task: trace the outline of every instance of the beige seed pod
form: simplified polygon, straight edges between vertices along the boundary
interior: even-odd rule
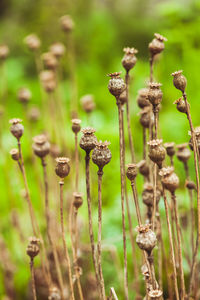
[[[156,245],[157,241],[156,234],[150,229],[150,225],[148,224],[144,225],[142,225],[137,227],[138,234],[136,238],[136,242],[140,249],[147,251],[148,253],[152,253],[151,252]]]
[[[161,35],[157,33],[155,33],[154,36],[154,38],[150,44],[149,42],[149,49],[151,56],[155,56],[157,54],[161,53],[164,49],[165,47],[164,42],[168,40],[167,39]]]
[[[81,148],[87,152],[89,152],[95,148],[97,140],[96,136],[93,134],[97,131],[93,128],[87,127],[88,128],[84,128],[81,130],[83,134],[80,140],[79,144]]]
[[[129,72],[135,65],[137,61],[137,59],[135,55],[135,54],[139,53],[137,52],[139,51],[134,48],[127,47],[123,49],[124,53],[125,53],[122,59],[122,64],[126,71]]]
[[[70,162],[69,158],[63,157],[59,157],[57,158],[56,159],[56,164],[57,162],[56,166],[55,171],[57,175],[61,178],[65,178],[69,173],[70,171],[69,160]]]
[[[160,170],[159,175],[160,175],[162,179],[161,180],[164,187],[166,189],[173,193],[178,187],[179,185],[179,180],[178,176],[174,173],[174,168],[170,166],[171,167],[165,167]]]
[[[83,110],[87,113],[91,113],[95,108],[96,106],[94,100],[94,96],[90,94],[88,94],[83,96],[82,96],[80,100]]]
[[[30,237],[29,239],[29,243],[26,250],[27,255],[32,259],[34,259],[34,257],[35,257],[39,254],[40,248],[39,249],[40,240],[38,238],[34,237]]]
[[[96,142],[96,144],[92,154],[92,160],[99,168],[99,170],[102,170],[105,165],[109,163],[112,157],[111,151],[110,151],[108,147],[110,144],[110,142],[104,141],[106,142],[98,141],[100,142]]]
[[[33,139],[34,142],[32,146],[34,152],[38,157],[43,158],[47,155],[49,154],[50,150],[50,144],[47,139],[46,135],[42,134],[42,135],[35,136]]]
[[[24,41],[26,45],[27,45],[30,50],[35,51],[39,49],[41,45],[41,44],[40,40],[37,35],[33,33],[34,34],[31,34],[26,37],[25,37]]]
[[[162,167],[162,163],[164,160],[166,155],[166,151],[164,147],[162,145],[162,140],[156,139],[158,140],[152,140],[147,143],[149,146],[149,157],[153,162],[157,164],[160,169]]]
[[[173,83],[175,87],[183,92],[185,92],[185,89],[187,84],[187,80],[183,74],[181,73],[184,71],[180,70],[178,71],[177,71],[171,74],[174,78],[173,79]]]
[[[73,20],[71,16],[69,15],[65,15],[61,17],[60,20],[61,27],[63,31],[67,32],[71,32],[73,30],[75,25]]]
[[[15,149],[11,149],[10,152],[10,154],[13,160],[18,161],[19,159],[19,150],[14,148]]]
[[[125,90],[126,86],[125,82],[124,81],[120,76],[121,72],[114,72],[116,73],[111,73],[107,75],[111,78],[110,79],[108,84],[108,88],[110,92],[110,93],[116,97],[120,96],[121,93]]]
[[[74,199],[73,202],[73,206],[77,209],[78,209],[82,206],[83,202],[83,195],[82,193],[74,192],[73,195]]]
[[[18,118],[15,118],[8,121],[10,122],[8,123],[12,124],[10,128],[10,130],[14,137],[15,136],[18,140],[22,137],[24,130],[24,126],[21,124],[22,120]]]

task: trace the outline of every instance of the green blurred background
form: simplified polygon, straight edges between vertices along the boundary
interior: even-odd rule
[[[94,94],[97,109],[92,114],[89,123],[79,104],[79,113],[83,127],[89,125],[97,128],[97,138],[111,141],[110,147],[113,157],[111,163],[106,167],[103,182],[103,203],[104,207],[103,224],[103,238],[106,244],[113,244],[116,248],[122,262],[122,254],[119,172],[117,110],[114,98],[107,91],[108,73],[123,70],[121,63],[124,47],[134,47],[139,50],[137,64],[131,72],[131,87],[130,91],[131,103],[132,125],[137,161],[142,160],[142,131],[140,126],[136,98],[138,89],[145,87],[149,74],[149,62],[148,43],[152,40],[154,32],[158,32],[168,38],[163,54],[155,65],[155,79],[163,84],[162,88],[164,95],[160,120],[161,136],[165,142],[175,141],[177,144],[189,141],[188,132],[189,128],[185,116],[178,112],[173,103],[181,94],[173,87],[171,73],[182,68],[188,81],[187,92],[191,108],[193,122],[195,126],[199,125],[199,104],[200,94],[199,81],[200,51],[200,0],[192,1],[108,0],[77,0],[73,1],[55,0],[0,0],[0,43],[6,43],[10,49],[10,54],[4,69],[0,70],[1,74],[0,78],[1,92],[5,87],[5,71],[7,77],[8,97],[1,102],[1,107],[4,111],[1,117],[0,189],[1,193],[0,210],[0,226],[2,234],[9,249],[12,261],[16,266],[15,283],[19,299],[26,299],[27,291],[27,283],[29,279],[28,261],[25,255],[26,244],[21,244],[10,220],[10,211],[14,208],[19,211],[21,223],[27,238],[30,232],[29,222],[20,192],[23,187],[22,181],[18,180],[16,167],[9,157],[9,150],[16,146],[16,142],[9,132],[8,120],[14,117],[24,118],[25,130],[27,125],[23,108],[17,100],[16,94],[18,89],[23,86],[30,88],[33,95],[30,105],[41,105],[40,92],[33,57],[26,47],[23,42],[24,37],[33,32],[39,36],[42,42],[42,52],[46,52],[51,43],[58,41],[65,43],[65,34],[60,30],[59,18],[65,14],[70,14],[74,20],[75,24],[74,36],[78,93],[79,98],[85,94]],[[40,217],[41,200],[34,175],[31,171],[29,155],[31,147],[31,136],[24,131],[23,144],[28,171],[28,177],[33,198],[34,205]],[[116,270],[109,256],[105,254],[103,266],[107,288],[113,284],[122,300],[122,283],[115,276]],[[181,209],[190,205],[184,188],[183,166],[176,160],[175,165],[181,180],[181,187],[179,193],[179,204]],[[67,58],[62,61],[64,69],[64,81],[62,85],[63,104],[68,109],[70,88],[68,81]],[[92,192],[95,200],[97,195],[96,167],[92,166],[93,178]],[[68,123],[67,142],[70,148],[73,144],[73,136],[70,129],[69,113],[66,121]],[[33,135],[39,134],[43,127],[42,118],[38,125],[31,129]],[[3,278],[0,278],[0,296],[4,295]],[[82,192],[85,188],[83,168],[82,166],[81,185]],[[87,221],[86,202],[82,210],[82,217]],[[138,182],[139,193],[141,192],[143,179],[139,177]],[[129,280],[131,286],[133,273],[129,265]],[[131,262],[131,248],[128,240],[128,255]],[[192,160],[191,158],[190,170],[193,175]],[[186,274],[188,269],[186,261],[184,261]],[[191,239],[186,235],[185,244]],[[82,162],[85,156],[80,151]],[[129,162],[129,152],[125,161]],[[161,212],[165,211],[161,202]],[[122,276],[123,268],[118,275]],[[85,233],[85,241],[89,239]],[[130,294],[135,295],[131,288]]]

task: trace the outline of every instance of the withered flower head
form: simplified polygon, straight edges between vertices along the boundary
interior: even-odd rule
[[[50,51],[55,57],[59,59],[59,58],[63,56],[65,52],[65,47],[62,43],[58,42],[54,43],[50,46]]]
[[[177,71],[171,74],[174,78],[173,79],[173,83],[176,88],[180,90],[184,93],[185,91],[186,86],[187,82],[187,81],[185,77],[182,73],[184,71],[180,70],[178,71]]]
[[[30,90],[27,88],[20,88],[18,92],[18,98],[22,103],[26,103],[30,100],[32,95]]]
[[[176,107],[178,111],[183,113],[187,113],[187,110],[185,102],[183,99],[183,97],[181,97],[175,101],[174,102],[173,104],[176,104]]]
[[[142,108],[147,107],[145,106],[150,106],[150,104],[148,100],[148,95],[149,89],[145,88],[143,88],[139,90],[138,93],[137,102],[139,107]]]
[[[150,83],[149,84],[149,88],[148,95],[147,97],[149,101],[154,107],[159,105],[162,101],[162,98],[163,94],[160,88],[162,84],[154,82]]]
[[[1,60],[5,60],[8,56],[10,51],[9,50],[8,46],[4,44],[0,45],[0,58]]]
[[[126,86],[126,85],[123,79],[120,77],[121,73],[122,72],[114,72],[116,73],[111,73],[107,75],[111,78],[110,79],[108,84],[108,88],[110,92],[110,93],[116,97],[117,97],[125,90]]]
[[[148,252],[148,253],[152,253],[151,252],[155,246],[157,242],[156,234],[150,229],[150,224],[145,224],[147,225],[142,225],[137,227],[138,234],[136,238],[136,243],[138,244],[139,248]]]
[[[19,150],[15,148],[14,148],[10,150],[10,154],[13,160],[18,161],[19,159]]]
[[[165,143],[164,146],[167,152],[167,155],[171,157],[174,156],[175,152],[175,143],[173,142],[167,142],[169,143]]]
[[[126,174],[127,178],[131,181],[134,181],[137,175],[138,170],[136,169],[138,169],[136,164],[132,163],[131,163],[127,165],[127,169]]]
[[[159,174],[162,178],[162,183],[164,187],[165,188],[171,192],[173,192],[178,188],[179,184],[179,180],[178,176],[174,173],[174,168],[170,166],[171,167],[165,167],[160,170]]]
[[[40,118],[40,111],[38,107],[31,107],[29,111],[28,112],[28,117],[29,121],[33,122],[37,122]]]
[[[32,259],[39,254],[40,248],[39,249],[40,240],[38,238],[34,237],[30,237],[29,239],[29,243],[26,250],[27,255]]]
[[[83,96],[82,96],[80,100],[83,110],[87,113],[91,113],[95,108],[96,106],[94,100],[94,96],[90,94],[88,94]]]
[[[191,155],[190,150],[188,148],[188,144],[186,143],[181,144],[177,145],[177,149],[178,149],[176,154],[178,159],[184,163],[186,163],[189,159]]]
[[[159,300],[160,298],[163,294],[164,293],[160,290],[158,289],[153,290],[149,291],[149,293],[148,294],[151,299],[155,299]]]
[[[34,142],[32,146],[34,152],[38,157],[43,158],[47,155],[49,154],[50,150],[50,144],[47,139],[46,135],[42,134],[43,135],[40,135],[33,137],[33,140]]]
[[[137,165],[138,168],[140,173],[144,176],[147,177],[149,176],[149,168],[148,164],[146,160],[141,160]]]
[[[95,143],[95,147],[92,154],[92,159],[95,164],[99,167],[99,170],[102,170],[105,165],[109,163],[112,157],[111,151],[109,150],[108,145],[110,145],[110,142],[105,141],[105,142],[100,141]]]
[[[48,300],[61,300],[61,295],[59,290],[56,286],[52,286],[51,288],[50,286]]]
[[[58,62],[56,56],[51,52],[47,52],[43,54],[42,55],[42,59],[44,63],[44,65],[47,69],[54,70],[57,68],[58,64]]]
[[[164,47],[164,42],[168,40],[167,39],[161,35],[157,33],[154,34],[154,39],[149,44],[149,49],[151,56],[153,56],[162,52],[163,51],[165,46]]]
[[[69,163],[70,159],[65,157],[59,157],[55,159],[57,164],[56,165],[55,171],[58,176],[63,179],[64,178],[67,176],[68,176],[69,172],[70,172],[70,168]]]
[[[80,123],[81,125],[81,120],[79,119],[73,119],[71,120],[72,124],[72,131],[77,134],[81,129]]]
[[[24,130],[24,126],[21,124],[22,120],[18,118],[15,118],[8,121],[10,122],[8,123],[12,124],[10,128],[10,130],[13,135],[14,136],[19,140],[23,134]]]
[[[79,144],[81,148],[87,152],[89,152],[95,148],[97,140],[96,136],[93,134],[97,131],[93,128],[87,127],[88,128],[83,128],[81,131],[83,134],[80,140]]]
[[[26,45],[27,45],[30,50],[34,51],[39,49],[41,44],[40,40],[36,34],[32,34],[28,35],[27,37],[25,37],[24,41]]]
[[[154,163],[158,163],[157,164],[160,169],[162,166],[162,162],[163,162],[165,158],[166,152],[165,148],[162,145],[162,140],[158,139],[154,140],[152,140],[147,143],[149,146],[149,157]]]
[[[73,20],[71,16],[69,15],[65,15],[61,17],[60,20],[61,27],[63,31],[68,32],[69,32],[73,30],[75,25]]]
[[[74,192],[73,195],[74,199],[73,202],[73,206],[77,209],[79,209],[80,205],[81,207],[83,203],[83,194],[78,192]]]
[[[123,51],[125,52],[124,56],[122,60],[122,64],[125,69],[128,72],[129,71],[135,66],[137,59],[135,55],[136,54],[139,52],[134,48],[132,48],[126,47],[128,48],[124,48]]]

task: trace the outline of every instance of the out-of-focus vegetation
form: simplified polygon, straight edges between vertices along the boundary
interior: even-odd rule
[[[178,69],[183,69],[188,81],[187,92],[191,108],[192,118],[195,126],[199,125],[199,107],[200,91],[199,86],[200,46],[200,1],[191,1],[109,0],[105,1],[79,0],[74,1],[54,0],[39,0],[35,1],[27,0],[2,0],[0,4],[0,43],[6,43],[10,49],[10,55],[4,67],[0,69],[1,117],[0,130],[1,138],[0,161],[0,189],[1,193],[0,210],[0,227],[1,233],[10,252],[11,260],[15,267],[15,284],[17,292],[17,299],[28,299],[27,292],[27,284],[30,279],[28,268],[28,260],[25,253],[27,239],[31,232],[25,204],[22,195],[23,183],[17,174],[18,170],[9,155],[9,150],[16,146],[16,142],[9,132],[8,120],[14,117],[18,117],[24,119],[25,131],[22,142],[30,189],[37,216],[42,220],[43,211],[42,207],[43,199],[37,178],[42,176],[39,164],[33,171],[30,156],[32,140],[32,136],[39,134],[43,130],[44,120],[43,114],[38,123],[30,128],[26,118],[26,113],[16,95],[19,88],[23,86],[30,88],[32,96],[29,106],[36,105],[41,108],[41,95],[35,68],[34,57],[27,49],[23,42],[24,37],[33,32],[37,33],[42,42],[41,52],[46,52],[51,43],[60,41],[68,45],[64,33],[60,30],[59,19],[63,14],[70,14],[75,21],[74,42],[78,88],[78,98],[85,94],[93,94],[96,102],[96,109],[88,120],[79,103],[79,115],[82,120],[82,127],[89,126],[95,127],[97,131],[97,137],[102,140],[107,140],[111,142],[112,161],[105,169],[105,174],[103,178],[103,246],[113,244],[117,251],[117,262],[113,265],[111,256],[106,252],[103,256],[103,267],[106,285],[115,287],[120,299],[123,299],[122,283],[123,271],[119,265],[118,258],[122,261],[122,247],[120,201],[120,190],[117,110],[114,98],[108,93],[107,86],[108,80],[107,73],[122,70],[121,61],[124,47],[129,46],[138,49],[138,61],[131,73],[131,119],[137,162],[142,158],[142,131],[139,123],[138,108],[136,102],[137,89],[144,88],[149,76],[149,62],[148,43],[152,40],[154,32],[159,32],[167,38],[165,50],[155,65],[155,78],[163,84],[162,89],[164,94],[160,116],[160,130],[162,138],[166,142],[174,141],[178,144],[189,140],[188,132],[189,128],[185,116],[177,112],[173,103],[181,94],[173,87],[171,73]],[[69,149],[73,149],[73,136],[71,129],[69,106],[70,88],[68,77],[69,72],[68,61],[66,57],[62,59],[64,81],[61,87],[63,103],[68,113],[66,139]],[[183,167],[176,159],[175,163],[176,171],[182,181],[178,199],[180,208],[189,207],[189,202],[186,191],[182,191],[184,184]],[[18,211],[25,240],[23,244],[20,240],[18,234],[11,221],[11,213],[14,209]],[[97,187],[96,168],[92,165],[92,186],[93,204],[97,202]],[[80,188],[85,193],[84,154],[80,150],[80,158],[82,163]],[[131,286],[133,273],[132,268],[130,243],[128,239],[129,281]],[[87,209],[85,201],[80,214],[87,223]],[[3,274],[0,278],[0,299],[4,294]],[[143,179],[138,176],[138,186],[141,193]],[[83,234],[85,238],[85,242],[89,242],[87,227]],[[185,232],[184,248],[190,240]],[[190,172],[194,175],[192,158],[190,164]],[[50,117],[45,125],[46,129],[51,122]],[[130,287],[130,295],[134,298],[134,292]],[[164,207],[161,203],[161,213],[165,212]],[[51,195],[51,202],[57,200]],[[187,275],[187,261],[184,265]],[[130,157],[128,153],[126,160],[127,164]],[[163,222],[165,227],[165,217],[163,213]],[[95,212],[94,221],[98,217]],[[66,184],[66,191],[70,184]],[[44,220],[40,222],[43,227]],[[138,223],[134,220],[134,226]]]

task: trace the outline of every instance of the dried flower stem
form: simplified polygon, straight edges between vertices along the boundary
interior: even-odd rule
[[[158,164],[154,163],[153,174],[153,205],[152,220],[152,229],[154,232],[156,218],[155,217],[156,213],[156,209],[157,205],[156,202],[157,186],[157,165]]]
[[[111,299],[113,298],[114,300],[118,300],[118,298],[115,291],[113,287],[111,287],[110,290],[110,294],[112,298]]]
[[[153,71],[154,57],[155,56],[151,55],[149,60],[150,64],[150,83],[153,82]]]
[[[135,203],[136,213],[139,227],[140,226],[142,225],[142,221],[140,211],[138,198],[136,189],[135,184],[135,182],[133,181],[131,181],[131,186],[133,194],[133,198]]]
[[[146,160],[146,145],[147,144],[146,137],[146,128],[143,127],[143,159]]]
[[[171,192],[171,194],[172,200],[174,204],[175,220],[176,228],[178,243],[178,249],[179,263],[181,283],[181,299],[185,297],[185,288],[184,273],[183,269],[182,252],[182,248],[181,235],[179,219],[178,214],[177,202],[175,192]]]
[[[34,267],[34,260],[32,257],[30,260],[30,267],[31,275],[32,287],[33,299],[36,300],[37,300],[36,291],[35,282]]]
[[[78,148],[78,136],[76,132],[75,135],[75,158],[76,172],[75,187],[76,191],[78,191],[79,175],[79,163]]]
[[[90,173],[89,169],[90,157],[90,152],[86,152],[85,160],[86,166],[86,185],[87,197],[88,211],[89,227],[89,231],[91,247],[93,264],[95,271],[96,280],[100,298],[102,297],[101,292],[100,282],[98,274],[98,267],[96,258],[95,253],[95,246],[93,229],[92,220],[92,211],[91,204],[90,185]]]
[[[75,300],[74,294],[73,283],[71,267],[70,259],[68,250],[67,245],[65,238],[64,224],[63,215],[63,190],[64,180],[60,180],[59,184],[60,186],[60,208],[61,226],[62,238],[64,250],[65,258],[67,263],[69,279],[70,291],[71,296],[72,300]]]

